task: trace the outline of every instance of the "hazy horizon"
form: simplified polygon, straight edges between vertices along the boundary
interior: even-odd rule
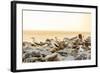
[[[59,32],[78,32],[82,33],[80,32],[85,33],[90,33],[90,31],[85,32],[87,31],[70,31],[58,30],[23,30],[23,32],[26,31],[38,31],[43,32],[41,31],[48,32],[50,31],[51,33],[52,31]]]

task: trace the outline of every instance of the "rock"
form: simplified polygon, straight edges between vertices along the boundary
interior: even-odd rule
[[[37,49],[33,49],[29,50],[29,49],[25,51],[27,52],[23,53],[22,61],[23,59],[23,61],[26,60],[30,60],[30,58],[35,57],[37,57],[39,61],[41,60],[42,62],[42,58],[40,60],[40,57],[45,57],[46,56],[52,54],[51,52],[46,49],[40,48],[35,48]]]
[[[59,48],[50,48],[50,50],[49,51],[53,53],[57,51]]]
[[[78,54],[75,60],[84,60],[91,59],[91,51],[85,51],[80,54]]]
[[[66,56],[64,60],[75,60],[75,57],[71,55],[68,55],[67,58]]]
[[[28,58],[37,57],[41,57],[41,54],[40,53],[35,51],[30,51],[32,52],[28,52],[24,54],[23,55],[22,59],[23,61],[27,59]]]
[[[80,55],[84,53],[85,50],[82,48],[82,45],[80,45],[78,51],[79,56]]]
[[[82,34],[78,34],[78,37],[81,41],[83,39]]]
[[[54,54],[49,55],[48,54],[45,58],[46,61],[55,61],[55,59],[56,59],[58,54],[56,53],[52,53]]]
[[[78,52],[75,48],[73,51],[72,49],[71,55],[75,57],[78,55]]]
[[[32,43],[30,42],[23,42],[23,49],[29,49],[30,48]]]
[[[53,53],[48,50],[49,49],[44,49],[42,48],[40,49],[39,50],[41,55],[46,56],[51,54]]]
[[[62,56],[66,57],[68,54],[66,49],[62,49],[64,50],[60,50],[56,53],[58,53]]]
[[[85,54],[80,54],[82,55],[78,55],[75,59],[76,60],[86,60],[87,59],[87,55]]]
[[[36,57],[30,57],[32,58],[28,58],[23,61],[24,62],[33,62],[37,61],[38,58]]]
[[[88,36],[85,40],[82,36],[82,34],[78,34],[80,35],[70,38],[64,38],[63,41],[57,39],[59,38],[55,37],[55,39],[48,39],[44,42],[42,42],[40,41],[39,43],[35,41],[35,39],[33,36],[33,41],[32,43],[28,42],[23,42],[22,57],[22,61],[25,62],[39,62],[52,61],[56,61],[71,60],[84,60],[91,59],[91,38],[89,37]]]

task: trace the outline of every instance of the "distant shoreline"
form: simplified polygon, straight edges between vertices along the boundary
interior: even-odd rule
[[[88,32],[82,31],[62,31],[58,30],[60,31],[47,30],[23,30],[23,32],[61,32],[74,33],[92,33],[90,32],[86,31]]]

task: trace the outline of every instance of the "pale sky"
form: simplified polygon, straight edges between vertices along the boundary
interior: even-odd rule
[[[91,28],[90,30],[91,26],[91,14],[76,13],[68,13],[54,12],[48,12],[34,11],[23,11],[23,30],[41,30],[56,31],[73,31],[86,32],[90,32]]]

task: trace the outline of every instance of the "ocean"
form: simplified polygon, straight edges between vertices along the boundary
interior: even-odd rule
[[[35,39],[35,41],[40,42],[40,41],[43,42],[47,39],[55,39],[56,36],[59,40],[63,40],[63,38],[71,38],[77,36],[78,34],[82,34],[83,38],[85,38],[91,35],[91,33],[89,32],[76,32],[62,31],[41,31],[35,30],[37,31],[29,30],[23,30],[23,41],[24,41],[32,42],[32,37],[36,38]]]

